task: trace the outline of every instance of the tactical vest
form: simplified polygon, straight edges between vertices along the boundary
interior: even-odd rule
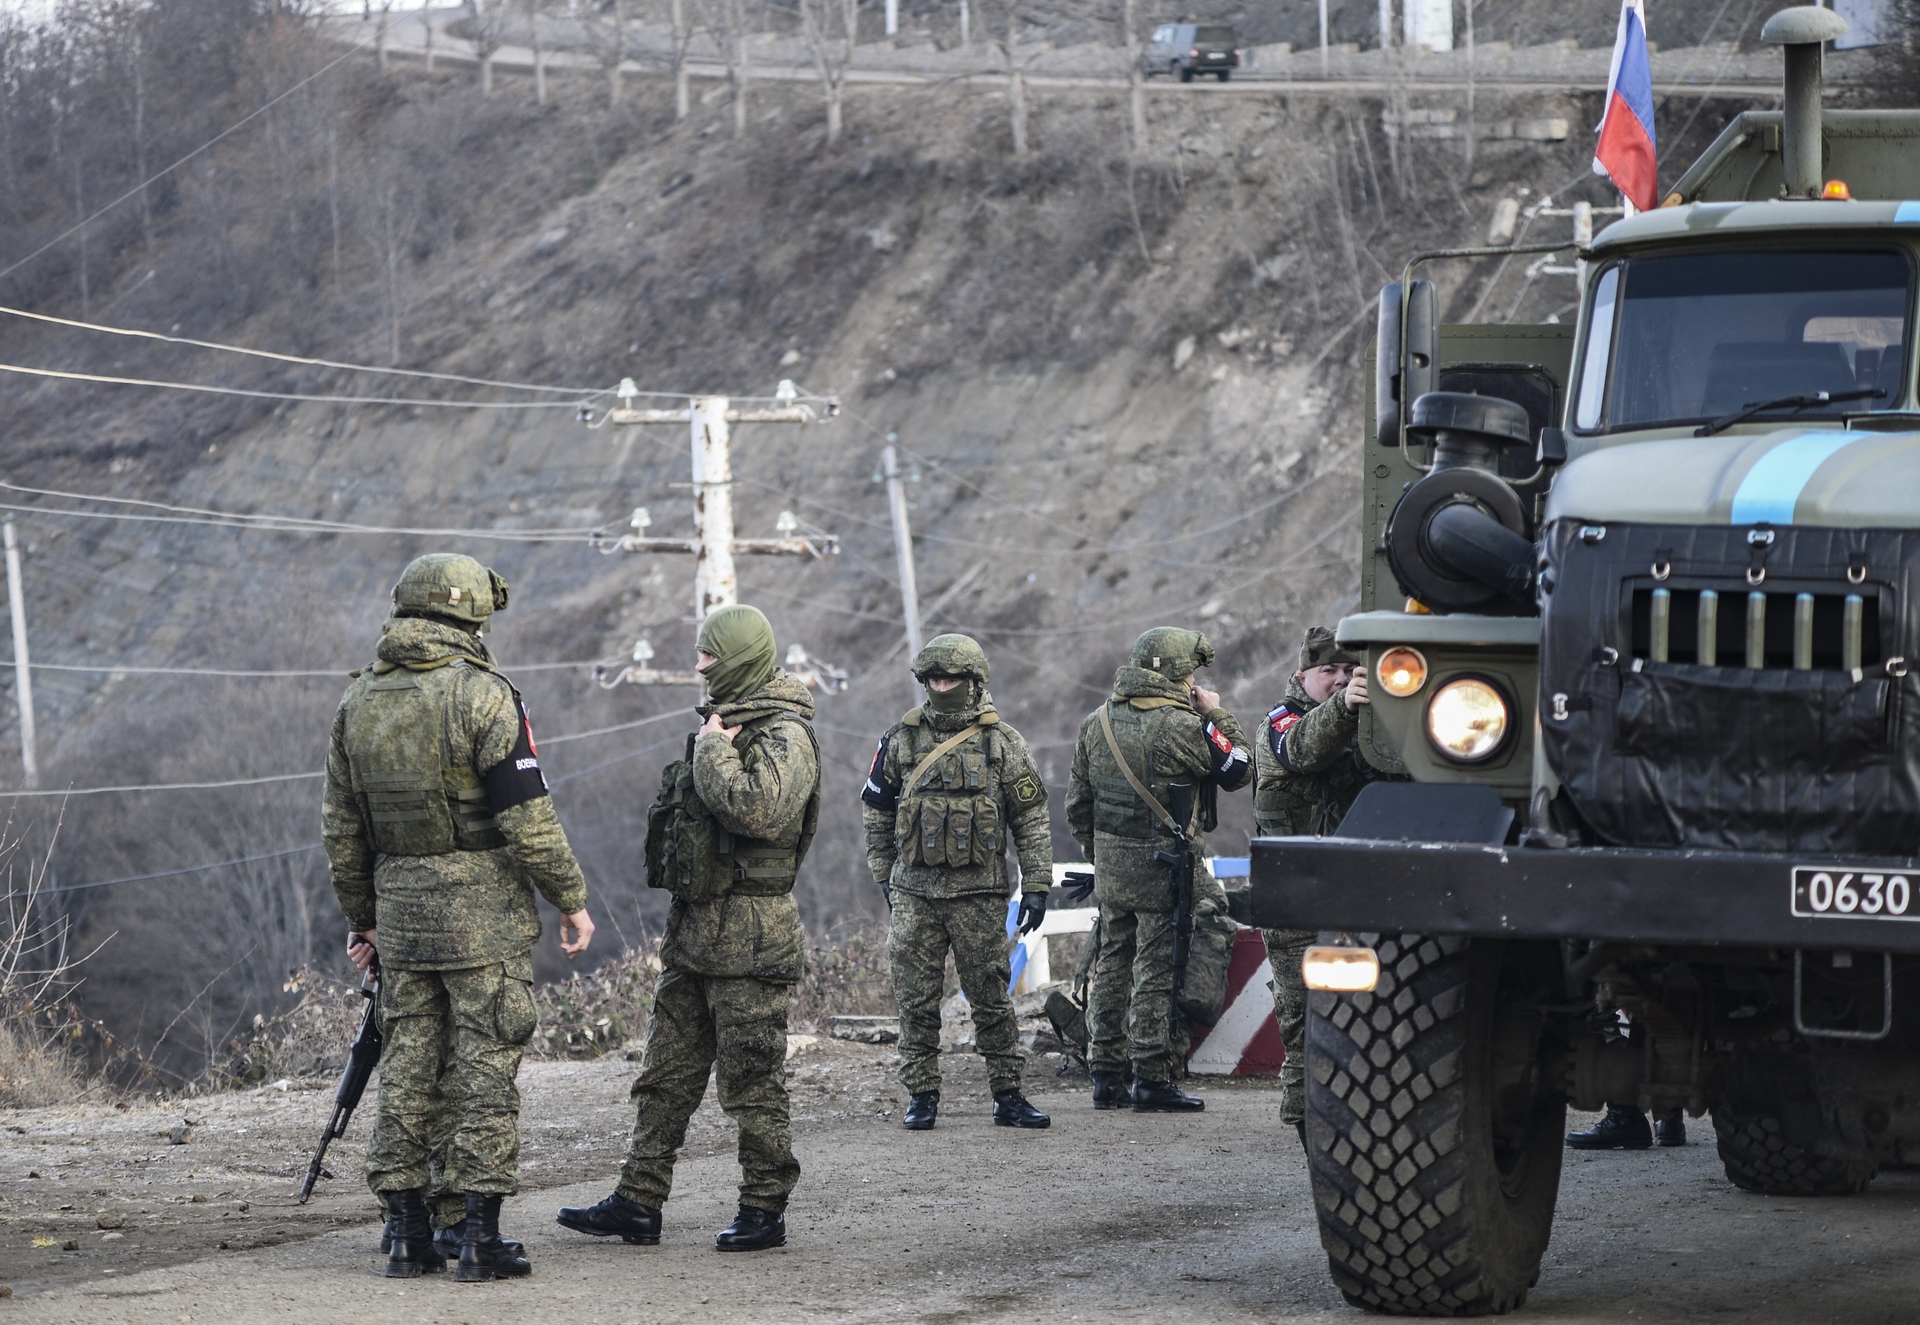
[[[689,736],[685,757],[665,767],[658,797],[648,812],[645,854],[648,887],[669,890],[677,899],[691,903],[712,901],[726,895],[781,896],[791,892],[800,866],[817,829],[820,795],[817,781],[799,824],[773,839],[747,838],[725,828],[698,795],[692,771],[697,733]],[[753,767],[769,729],[786,714],[777,713],[749,720],[732,742],[745,768]],[[810,725],[801,723],[813,746],[817,762],[818,746]]]
[[[506,846],[490,808],[484,782],[463,751],[455,754],[448,739],[454,688],[468,668],[485,665],[457,657],[419,669],[379,662],[357,679],[346,700],[345,742],[355,790],[376,852],[392,856],[433,856],[459,851],[486,851]]]
[[[1095,792],[1094,827],[1097,832],[1135,839],[1152,839],[1161,833],[1154,810],[1135,792],[1114,759],[1095,716],[1095,730],[1089,744],[1089,771]],[[1153,766],[1152,751],[1172,713],[1186,709],[1169,700],[1145,711],[1127,702],[1110,702],[1106,708],[1117,747],[1133,772],[1163,806],[1169,804],[1169,777]]]
[[[981,729],[941,756],[911,785],[903,785],[896,811],[895,839],[900,858],[908,864],[959,868],[985,865],[1000,857],[1006,843],[1000,813],[1000,771],[988,734],[998,718],[988,713]],[[907,715],[900,729],[907,775],[953,733],[940,733],[925,724],[916,711]]]

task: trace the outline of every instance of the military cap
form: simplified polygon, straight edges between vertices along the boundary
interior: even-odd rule
[[[974,639],[963,634],[951,633],[936,636],[925,645],[912,661],[911,674],[921,681],[933,676],[970,678],[984,685],[989,679],[989,663],[982,646]]]
[[[1366,663],[1365,657],[1337,644],[1333,631],[1323,626],[1313,626],[1306,630],[1300,649],[1300,672],[1324,665],[1357,665]]]
[[[1215,660],[1215,651],[1205,636],[1197,632],[1171,627],[1156,627],[1142,634],[1133,645],[1130,662],[1136,667],[1155,671],[1172,680],[1179,680],[1191,675],[1198,668],[1212,665]]]
[[[510,597],[506,580],[468,555],[437,553],[419,556],[407,566],[391,593],[394,617],[439,617],[473,625],[484,624],[494,611],[506,609]]]

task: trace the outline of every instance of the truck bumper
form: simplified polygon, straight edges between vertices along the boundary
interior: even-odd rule
[[[1689,850],[1610,848],[1547,849],[1330,837],[1256,838],[1251,847],[1252,920],[1263,927],[1379,933],[1419,933],[1530,939],[1577,939],[1644,944],[1785,948],[1920,953],[1920,859],[1863,859]]]

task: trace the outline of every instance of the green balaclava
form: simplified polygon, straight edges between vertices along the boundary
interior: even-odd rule
[[[937,713],[963,713],[979,705],[989,674],[989,664],[983,648],[971,637],[958,633],[940,635],[929,641],[914,659],[911,666],[912,674],[925,685],[928,707]],[[925,683],[934,676],[963,678],[968,683],[945,691],[937,691]]]
[[[1159,673],[1170,680],[1177,681],[1187,678],[1198,668],[1212,665],[1215,660],[1215,651],[1205,636],[1197,632],[1171,627],[1156,627],[1142,634],[1133,645],[1130,662],[1133,666]]]
[[[710,699],[724,705],[744,698],[764,686],[777,670],[775,634],[766,616],[755,607],[742,604],[723,606],[710,614],[700,628],[696,648],[719,659],[704,674]]]
[[[1333,631],[1323,626],[1314,626],[1306,630],[1300,650],[1300,671],[1304,672],[1320,665],[1365,664],[1365,656],[1337,645]]]

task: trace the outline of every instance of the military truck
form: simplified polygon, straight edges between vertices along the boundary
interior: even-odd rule
[[[1784,109],[1740,114],[1654,210],[1612,223],[1577,254],[1583,287],[1577,326],[1440,326],[1423,265],[1495,250],[1419,255],[1383,294],[1364,466],[1362,610],[1338,623],[1338,638],[1367,652],[1373,700],[1360,729],[1366,759],[1407,779],[1369,785],[1334,837],[1256,839],[1251,866],[1254,922],[1322,933],[1308,960],[1307,1151],[1331,1274],[1351,1304],[1390,1314],[1473,1315],[1511,1310],[1537,1281],[1556,1203],[1567,1107],[1628,1106],[1709,1115],[1728,1179],[1751,1192],[1812,1197],[1859,1193],[1882,1167],[1920,1164],[1920,403],[1915,394],[1916,267],[1920,267],[1920,111],[1821,111],[1821,45],[1846,29],[1834,12],[1809,6],[1774,14],[1763,39],[1785,47]]]

